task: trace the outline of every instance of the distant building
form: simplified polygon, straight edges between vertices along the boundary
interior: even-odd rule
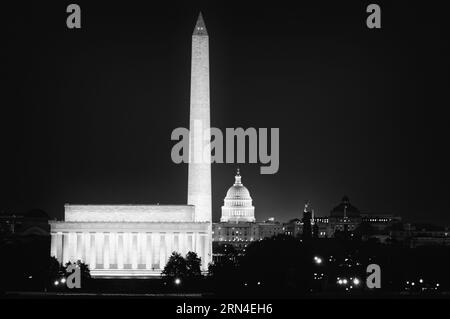
[[[405,224],[401,225],[401,229],[395,229],[390,232],[390,237],[396,242],[401,242],[408,246],[412,248],[423,246],[428,246],[432,245],[436,246],[450,246],[450,229],[447,227],[437,226],[426,224]]]
[[[248,190],[242,183],[239,168],[235,176],[235,182],[227,191],[222,208],[221,218],[219,223],[213,223],[213,242],[222,245],[232,245],[236,250],[245,249],[249,243],[274,236],[275,235],[284,233],[283,225],[271,218],[263,222],[256,222],[255,217],[255,208],[252,203],[252,199]]]
[[[362,222],[364,222],[368,223],[378,231],[385,231],[392,225],[397,223],[401,223],[402,219],[401,217],[392,215],[392,214],[373,213],[371,214],[361,214]]]
[[[348,197],[344,196],[339,204],[332,209],[329,216],[314,216],[313,211],[309,209],[308,203],[304,208],[303,216],[301,220],[297,218],[290,221],[284,224],[285,234],[291,236],[304,238],[305,231],[311,236],[321,238],[330,238],[339,235],[346,235],[351,236],[361,225],[365,225],[371,228],[374,236],[387,235],[389,227],[395,224],[401,222],[401,218],[390,214],[362,214],[359,209],[352,205]]]
[[[259,239],[269,238],[280,234],[284,234],[284,225],[273,218],[269,218],[269,219],[263,222],[259,222],[258,224],[259,232]]]
[[[33,209],[24,214],[0,214],[0,235],[3,239],[8,236],[50,236],[50,227],[48,222],[49,218],[47,214],[41,210]]]
[[[297,218],[295,218],[285,223],[284,224],[284,234],[287,235],[295,237],[299,237],[302,235],[303,231],[303,224],[301,220]]]

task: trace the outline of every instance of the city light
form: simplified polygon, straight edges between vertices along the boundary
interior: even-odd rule
[[[314,259],[315,263],[317,264],[321,264],[322,263],[322,259],[319,257],[315,256]]]
[[[358,278],[354,278],[353,280],[353,284],[356,286],[359,285],[360,281]]]
[[[65,277],[64,279],[63,277],[61,280],[61,283],[65,283],[66,281]]]
[[[176,285],[180,285],[181,283],[181,279],[180,278],[176,278],[174,281],[174,282]]]
[[[59,285],[59,283],[60,282],[56,281],[54,283],[55,286]]]

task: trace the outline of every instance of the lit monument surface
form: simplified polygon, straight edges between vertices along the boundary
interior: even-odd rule
[[[81,260],[90,266],[92,276],[105,277],[141,277],[160,275],[170,255],[175,251],[184,255],[190,251],[196,252],[202,261],[201,269],[205,272],[212,259],[211,208],[211,172],[210,159],[206,158],[206,161],[195,163],[191,160],[189,164],[188,181],[188,205],[65,205],[65,222],[51,221],[51,255],[63,262]],[[209,84],[209,60],[208,37],[203,19],[200,13],[192,37],[191,99],[190,108],[190,131],[195,123],[201,123],[203,129],[210,129]],[[191,156],[198,152],[194,145],[202,145],[205,140],[203,133],[190,137],[190,150]],[[210,150],[209,144],[205,143],[202,152]]]
[[[205,130],[210,129],[210,108],[209,85],[209,59],[208,36],[204,22],[200,12],[192,37],[191,88],[190,111],[190,133],[189,146],[190,162],[188,176],[188,204],[195,205],[196,209],[195,213],[196,217],[196,221],[204,221],[211,222],[211,154],[209,142],[205,138]],[[201,127],[204,130],[193,130],[196,125]],[[210,158],[204,158],[204,154],[208,154]]]
[[[237,173],[235,177],[235,183],[230,187],[224,200],[224,204],[222,207],[222,213],[221,217],[220,222],[233,222],[237,223],[242,222],[255,222],[254,212],[255,208],[252,204],[252,199],[248,190],[241,182],[241,176],[238,168]]]

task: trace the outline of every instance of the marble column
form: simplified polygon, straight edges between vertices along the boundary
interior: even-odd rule
[[[194,233],[195,241],[194,246],[194,250],[200,258],[202,256],[201,247],[201,238],[199,233]]]
[[[131,262],[132,264],[131,257],[131,248],[132,244],[131,237],[131,233],[127,232],[125,232],[123,238],[124,243],[123,245],[124,263],[124,267],[128,269],[131,267]]]
[[[51,249],[50,253],[51,257],[56,257],[57,259],[57,234],[55,233],[51,233]]]
[[[104,238],[103,233],[98,232],[95,234],[96,246],[96,258],[97,268],[103,269],[103,263],[104,243]]]
[[[208,266],[208,249],[207,249],[209,246],[208,241],[208,237],[206,234],[200,236],[201,238],[201,250],[200,248],[201,254],[201,269],[204,271],[206,271]]]
[[[146,251],[147,241],[146,234],[141,232],[137,234],[137,245],[138,257],[137,259],[138,269],[143,269],[145,268],[146,260]]]
[[[109,269],[110,267],[110,237],[109,233],[105,232],[103,235],[104,254],[103,255],[103,269]]]
[[[70,257],[69,256],[69,238],[68,233],[64,232],[62,235],[63,239],[63,254],[62,263],[65,264],[68,262]]]
[[[148,270],[152,269],[152,255],[153,251],[152,246],[152,234],[150,233],[146,233],[145,236],[146,245],[145,256],[145,268]]]
[[[81,232],[77,232],[76,235],[76,252],[75,261],[80,260],[82,261],[83,259],[83,237]]]
[[[89,237],[90,237],[90,259],[89,266],[90,264],[90,269],[96,269],[96,238],[95,233],[91,232]]]
[[[186,244],[187,238],[187,234],[183,232],[178,234],[178,246],[180,253],[184,256],[186,255],[187,251],[186,252],[187,242]]]
[[[88,232],[84,232],[83,235],[84,241],[83,239],[84,249],[84,258],[83,262],[90,264],[90,235]]]
[[[109,235],[110,254],[110,258],[109,259],[110,265],[114,265],[115,268],[117,268],[117,233],[113,232],[110,232]]]
[[[70,262],[74,262],[76,261],[77,243],[77,238],[76,233],[72,232],[70,232],[69,234],[68,232],[69,250],[69,260]]]
[[[194,234],[192,233],[188,233],[187,236],[187,244],[186,251],[187,249],[186,253],[190,251],[194,251]]]
[[[173,251],[177,251],[176,252],[181,254],[180,246],[179,244],[179,240],[180,236],[179,233],[174,233],[173,236]]]
[[[137,233],[131,233],[131,268],[133,269],[137,269],[138,265],[138,259],[137,240]]]
[[[57,245],[56,250],[56,257],[60,263],[61,262],[63,261],[63,236],[62,232],[58,232],[56,236],[57,236],[56,245]]]
[[[159,255],[160,255],[159,260],[159,269],[163,270],[166,263],[166,239],[165,241],[166,234],[164,233],[160,233],[160,238]]]
[[[167,261],[171,255],[174,249],[173,248],[174,242],[173,244],[174,238],[174,234],[172,233],[166,233],[165,239],[166,241],[166,256],[165,260],[167,263]]]
[[[158,262],[158,269],[161,269],[162,271],[161,265],[165,264],[164,263],[164,255],[166,247],[165,242],[165,235],[160,233],[158,233],[156,234],[157,242],[155,245],[155,256],[157,256]]]
[[[118,233],[117,238],[117,261],[118,269],[123,269],[124,267],[124,233]]]

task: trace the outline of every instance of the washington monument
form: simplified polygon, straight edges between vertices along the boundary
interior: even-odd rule
[[[195,220],[199,222],[212,222],[211,183],[211,166],[210,155],[211,153],[209,141],[205,139],[205,133],[210,127],[210,111],[209,68],[209,51],[208,36],[205,24],[201,13],[200,12],[192,37],[191,76],[190,105],[190,127],[189,150],[188,189],[188,205],[195,205]],[[194,158],[204,158],[203,154],[209,154],[209,158],[198,163],[194,162]],[[199,124],[205,131],[195,130],[194,126]]]

